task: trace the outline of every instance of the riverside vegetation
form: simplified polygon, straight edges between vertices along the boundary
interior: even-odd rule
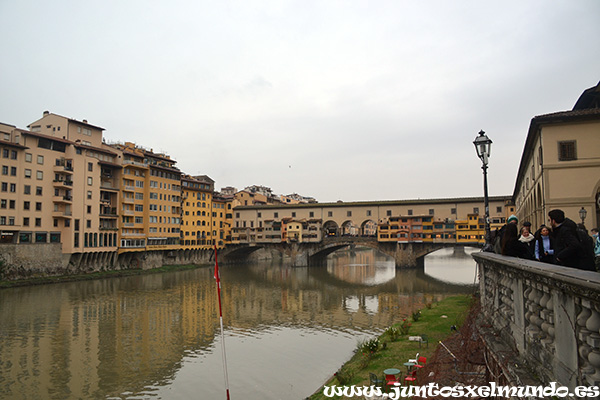
[[[449,297],[437,303],[428,303],[425,309],[412,313],[412,322],[407,319],[388,328],[381,336],[358,343],[354,356],[339,369],[324,385],[329,386],[352,386],[370,386],[369,373],[374,373],[381,379],[383,375],[383,370],[390,368],[405,370],[404,363],[409,359],[413,359],[417,353],[430,359],[436,349],[438,342],[450,336],[453,328],[460,327],[468,314],[473,301],[471,296],[460,295]],[[423,334],[427,336],[429,343],[420,345],[415,341],[409,341],[409,336],[419,336]],[[307,399],[312,400],[330,399],[323,394],[323,386]],[[333,397],[339,399],[342,397]]]

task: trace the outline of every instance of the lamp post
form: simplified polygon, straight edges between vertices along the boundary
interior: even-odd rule
[[[481,130],[473,143],[475,146],[478,157],[481,159],[482,163],[484,186],[484,199],[485,213],[484,217],[485,221],[485,244],[483,250],[486,251],[492,251],[491,236],[489,218],[489,202],[488,195],[487,172],[488,159],[489,159],[491,152],[491,147],[492,141],[486,136],[484,131]]]
[[[584,221],[587,215],[587,211],[583,206],[579,211],[579,215],[581,219],[581,223],[584,224]]]

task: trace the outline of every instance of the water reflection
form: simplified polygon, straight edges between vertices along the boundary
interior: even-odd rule
[[[439,250],[425,257],[425,273],[439,280],[453,284],[472,285],[477,282],[476,269],[476,264],[471,254],[482,250],[471,247],[457,247]]]
[[[38,398],[43,399],[67,399],[218,398],[223,395],[223,383],[216,290],[211,268],[201,268],[194,271],[1,290],[0,298],[0,399]],[[419,270],[396,271],[392,264],[371,252],[358,252],[333,256],[327,267],[295,268],[264,264],[225,266],[221,268],[223,287],[223,308],[232,396],[248,399],[301,399],[310,394],[351,355],[359,338],[373,335],[428,303],[450,294],[465,292],[465,286],[445,283]]]

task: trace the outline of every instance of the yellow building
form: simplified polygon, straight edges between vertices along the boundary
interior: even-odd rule
[[[212,248],[214,243],[213,238],[212,198],[214,189],[214,181],[206,175],[198,176],[192,176],[186,175],[181,178],[182,192],[182,237],[184,249],[205,249]]]
[[[181,172],[175,166],[176,162],[166,155],[147,150],[132,143],[128,142],[122,144],[113,144],[112,147],[121,153],[123,167],[121,187],[122,192],[121,209],[120,244],[119,253],[134,251],[179,250],[181,223]]]
[[[231,243],[231,231],[233,220],[232,206],[233,202],[233,196],[227,196],[214,192],[212,200],[212,216],[213,232],[212,236],[217,247],[222,248],[227,244]]]
[[[534,229],[547,222],[547,213],[553,209],[562,209],[568,218],[580,223],[579,211],[583,208],[587,213],[585,223],[588,228],[600,226],[600,100],[600,84],[584,91],[571,111],[566,111],[533,117],[531,121],[521,159],[513,195],[513,200],[516,206],[516,214],[520,221],[530,220]]]

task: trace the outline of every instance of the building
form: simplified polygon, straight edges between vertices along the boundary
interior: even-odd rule
[[[199,176],[192,176],[186,175],[182,177],[182,197],[183,201],[182,209],[183,213],[182,218],[182,236],[183,244],[185,249],[208,249],[214,247],[213,234],[212,201],[214,189],[214,181],[209,177],[205,175]]]
[[[568,217],[579,223],[579,212],[582,208],[586,210],[587,216],[585,221],[588,228],[600,225],[599,213],[600,205],[600,84],[584,91],[571,111],[558,112],[534,117],[531,121],[521,159],[513,195],[516,213],[520,221],[529,220],[535,228],[546,223],[548,212],[553,209],[562,209]]]

